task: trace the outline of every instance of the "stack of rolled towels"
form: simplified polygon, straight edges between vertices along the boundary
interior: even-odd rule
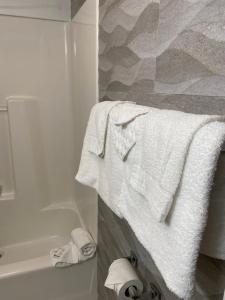
[[[95,255],[96,249],[96,244],[89,232],[82,228],[75,228],[71,233],[71,239],[68,244],[65,245],[61,247],[53,249],[50,252],[50,256],[52,263],[53,267],[67,267],[87,260],[91,258]]]

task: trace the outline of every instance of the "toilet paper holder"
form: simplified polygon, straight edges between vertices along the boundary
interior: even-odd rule
[[[132,298],[130,299],[139,300],[148,300],[152,299],[157,300],[161,300],[162,297],[160,289],[153,283],[151,282],[150,281],[148,291],[144,292],[141,296],[138,296],[138,294],[136,288],[132,286],[127,289],[126,294],[127,292],[126,296]],[[135,252],[131,250],[130,253],[131,254],[127,257],[126,257],[134,268],[136,269],[138,265],[138,258],[135,253]]]
[[[131,250],[130,253],[131,254],[127,257],[124,258],[128,259],[131,264],[134,268],[137,268],[138,264],[138,259],[135,253]]]
[[[126,292],[126,296],[131,299],[138,300],[148,300],[152,299],[157,300],[161,300],[161,293],[160,291],[156,285],[152,283],[150,283],[150,287],[149,291],[145,292],[140,296],[138,294],[136,288],[132,286],[128,288]]]
[[[140,299],[140,297],[137,292],[136,288],[133,286],[132,286],[128,288],[126,292],[126,296],[130,298],[135,300],[136,299]]]

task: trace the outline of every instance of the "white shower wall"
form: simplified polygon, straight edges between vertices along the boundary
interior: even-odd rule
[[[0,0],[0,14],[7,15],[22,16],[36,18],[58,20],[65,21],[69,21],[71,14],[71,0],[18,0]]]
[[[84,31],[84,36],[80,27],[76,23],[51,21],[16,17],[0,16],[0,107],[8,107],[8,111],[0,112],[0,139],[1,143],[0,160],[0,184],[2,191],[0,198],[0,246],[37,238],[65,231],[72,226],[78,226],[83,223],[96,234],[96,204],[95,195],[77,192],[77,187],[74,181],[74,175],[77,169],[85,123],[88,115],[88,110],[97,100],[96,84],[97,64],[96,57],[97,33],[95,24],[90,31]],[[87,38],[91,38],[91,52],[82,54],[81,48],[86,46]],[[91,69],[82,65],[87,54],[91,63]],[[75,221],[72,211],[78,216]],[[90,93],[85,93],[88,88]]]

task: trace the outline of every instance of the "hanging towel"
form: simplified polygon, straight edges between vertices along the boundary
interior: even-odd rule
[[[189,147],[197,131],[206,124],[215,121],[224,121],[224,117],[220,116],[201,115],[191,114],[169,110],[162,110],[153,108],[149,111],[142,137],[143,144],[141,157],[139,165],[134,166],[130,176],[130,181],[134,189],[138,192],[149,202],[149,206],[153,216],[160,222],[165,221],[173,203],[174,197],[180,182]]]
[[[150,110],[150,108],[145,106],[136,105],[136,103],[128,102],[127,103],[125,106],[116,107],[113,111],[112,117],[112,121],[115,125],[120,126],[125,126],[132,122],[133,121],[138,117],[147,114]]]
[[[77,173],[75,179],[81,183],[95,189],[108,206],[120,217],[120,213],[115,204],[117,202],[121,192],[121,188],[124,178],[121,173],[121,164],[123,162],[115,146],[115,131],[114,133],[115,124],[119,119],[119,117],[123,116],[127,108],[131,106],[129,102],[126,102],[122,105],[118,105],[111,110],[108,117],[108,123],[107,138],[105,144],[105,154],[103,159],[89,150],[93,134],[96,135],[97,131],[93,127],[95,123],[94,113],[91,112],[84,140],[81,158],[78,172]],[[126,117],[126,123],[130,122],[129,127],[134,122],[144,117],[144,112],[148,110],[145,106],[140,114],[140,107],[137,112],[130,114],[128,119]],[[140,130],[139,125],[135,125],[135,129]],[[92,109],[96,110],[96,106]],[[129,143],[128,149],[131,145]]]
[[[126,159],[130,151],[134,146],[136,142],[136,133],[135,135],[136,128],[134,120],[138,117],[146,114],[149,112],[149,108],[130,103],[126,105],[121,107],[121,106],[115,108],[112,113],[112,122],[114,126],[112,124],[112,137],[113,135],[115,149],[117,150],[118,154],[123,161]]]
[[[209,197],[218,158],[222,144],[225,138],[225,124],[221,122],[211,122],[198,130],[191,143],[187,155],[182,177],[174,199],[174,204],[165,222],[159,222],[153,217],[148,200],[144,199],[142,195],[134,189],[130,181],[129,174],[126,181],[123,185],[121,194],[118,200],[118,209],[120,213],[128,222],[139,240],[150,254],[159,270],[166,283],[167,287],[179,297],[183,299],[190,299],[194,289],[196,265],[197,259],[199,254],[200,244],[207,220]],[[137,165],[142,148],[142,134],[137,139],[136,145],[130,154],[128,159],[130,165],[134,164]],[[123,173],[122,166],[121,173]]]
[[[126,102],[120,101],[103,101],[105,102],[98,103],[92,108],[89,120],[89,124],[88,126],[89,130],[88,135],[89,133],[89,151],[97,155],[102,158],[104,157],[105,151],[105,147],[108,125],[108,123],[109,115],[112,109],[116,106],[120,104],[124,104]]]
[[[112,137],[114,142],[114,146],[119,156],[122,161],[125,161],[129,153],[136,143],[135,124],[134,122],[125,126],[116,126],[112,124]]]
[[[72,231],[71,236],[71,241],[70,241],[65,245],[61,247],[53,249],[50,252],[50,257],[52,262],[52,266],[61,268],[70,266],[87,260],[91,258],[95,255],[96,249],[96,245],[90,234],[85,230],[82,228],[77,228]]]
[[[102,199],[118,216],[127,220],[139,240],[151,255],[155,263],[162,275],[166,283],[168,288],[181,298],[186,299],[190,297],[194,287],[194,278],[197,258],[199,251],[200,243],[207,219],[207,212],[209,200],[209,193],[221,146],[225,138],[225,124],[220,122],[212,122],[200,128],[196,133],[190,144],[183,169],[182,177],[179,186],[175,195],[173,205],[165,222],[158,222],[152,215],[149,203],[141,194],[134,189],[130,183],[130,176],[134,166],[140,166],[142,156],[143,144],[143,134],[149,114],[142,115],[134,120],[136,131],[136,144],[131,150],[125,162],[121,160],[114,146],[112,135],[112,125],[114,125],[110,113],[104,160],[88,151],[88,135],[86,134],[83,147],[80,165],[76,178],[80,182],[96,189]]]

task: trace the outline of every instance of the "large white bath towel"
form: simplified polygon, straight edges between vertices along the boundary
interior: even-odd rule
[[[196,132],[203,126],[210,122],[217,121],[223,121],[225,117],[217,116],[190,114],[177,111],[152,108],[149,112],[148,116],[142,136],[142,141],[143,145],[140,158],[140,163],[134,167],[130,177],[133,187],[145,197],[149,201],[149,205],[153,216],[160,222],[165,220],[173,203],[174,197],[181,179],[188,150],[191,142]]]
[[[80,182],[96,189],[103,200],[118,216],[123,217],[127,220],[139,240],[151,255],[163,277],[169,289],[182,298],[187,299],[190,297],[194,286],[194,278],[196,263],[199,251],[200,243],[207,218],[207,211],[209,200],[209,193],[221,145],[225,137],[225,124],[220,122],[212,122],[204,126],[198,130],[193,139],[188,150],[181,181],[176,193],[173,205],[165,222],[160,223],[154,217],[150,209],[149,202],[138,192],[133,188],[130,176],[136,166],[141,166],[142,149],[143,145],[142,134],[149,114],[142,115],[135,119],[136,137],[136,146],[132,148],[126,161],[122,161],[114,147],[111,128],[116,125],[112,122],[113,112],[109,116],[109,121],[104,160],[88,151],[88,133],[85,137],[80,165],[76,179]]]
[[[200,244],[207,220],[209,200],[209,195],[218,158],[220,152],[220,148],[225,138],[225,123],[215,122],[207,124],[196,133],[188,151],[181,181],[176,194],[172,208],[166,221],[161,223],[152,217],[152,213],[148,201],[143,199],[143,197],[134,190],[128,176],[126,183],[123,186],[120,199],[118,206],[118,210],[128,222],[139,240],[151,255],[163,277],[169,289],[182,299],[189,299],[194,289],[196,264],[199,253]],[[137,141],[136,148],[129,154],[129,160],[136,165],[138,161],[137,156],[139,141]]]

